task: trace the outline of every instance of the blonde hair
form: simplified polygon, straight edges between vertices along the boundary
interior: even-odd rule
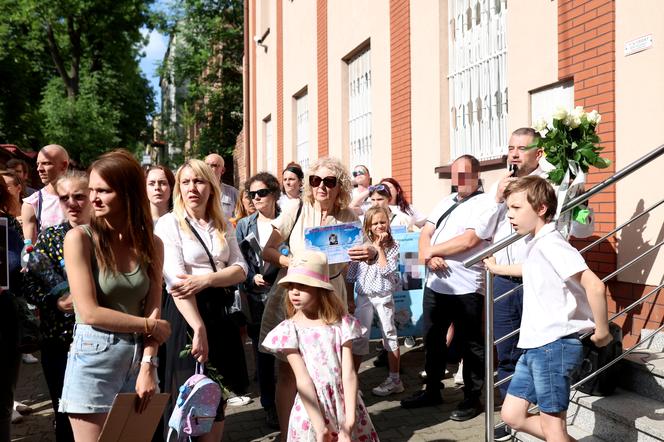
[[[306,286],[315,291],[318,301],[318,316],[325,324],[329,325],[334,324],[339,322],[347,312],[347,310],[340,297],[336,292],[318,287]],[[293,284],[291,283],[285,288],[284,305],[287,317],[290,318],[294,316],[296,312],[296,310],[289,298],[288,292]]]
[[[339,192],[334,204],[335,209],[340,210],[347,208],[351,200],[352,184],[349,173],[343,165],[338,159],[331,157],[321,157],[310,166],[307,176],[314,175],[319,169],[324,167],[332,171],[338,182]],[[313,205],[315,201],[312,187],[309,183],[308,177],[304,184],[303,200]]]
[[[200,160],[196,159],[191,159],[187,161],[178,169],[173,190],[173,213],[179,223],[181,231],[186,232],[189,237],[193,235],[185,220],[187,214],[180,187],[181,175],[186,168],[190,168],[196,176],[208,182],[211,190],[206,205],[205,213],[213,224],[222,246],[226,244],[226,223],[221,206],[221,189],[218,181],[212,170],[207,164]]]
[[[89,178],[87,172],[71,169],[56,179],[54,186],[55,191],[59,194],[59,187],[63,182],[70,181],[76,181],[88,192]]]
[[[392,247],[394,244],[394,239],[392,236],[390,222],[390,216],[388,210],[382,207],[376,206],[371,206],[366,212],[364,216],[363,230],[366,236],[371,242],[375,241],[374,235],[371,230],[372,220],[375,215],[379,213],[383,213],[386,217],[387,221],[387,225],[388,241],[386,245],[388,247]]]

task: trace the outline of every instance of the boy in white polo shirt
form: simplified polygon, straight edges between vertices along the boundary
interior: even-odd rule
[[[537,176],[527,176],[510,183],[504,193],[507,203],[509,220],[516,232],[526,235],[527,249],[524,264],[498,265],[493,257],[485,260],[487,267],[495,274],[523,278],[524,291],[523,312],[518,347],[525,350],[518,362],[502,408],[501,417],[510,427],[549,441],[572,441],[566,430],[566,412],[569,402],[570,378],[582,363],[582,345],[578,337],[587,331],[596,330],[590,338],[598,348],[606,345],[612,340],[609,332],[604,284],[587,266],[581,254],[566,241],[551,222],[557,207],[555,192],[549,183]],[[540,415],[528,414],[529,403],[538,404]]]

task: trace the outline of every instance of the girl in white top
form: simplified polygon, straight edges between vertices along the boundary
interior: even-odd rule
[[[399,279],[398,274],[399,245],[392,237],[389,222],[389,212],[384,208],[375,206],[366,211],[363,227],[365,235],[378,251],[378,258],[372,263],[352,261],[349,265],[346,281],[350,283],[355,283],[355,291],[357,292],[356,307],[354,314],[364,329],[362,336],[354,342],[353,349],[356,369],[360,367],[361,357],[369,352],[369,334],[375,310],[378,316],[383,336],[383,345],[388,351],[389,376],[385,381],[372,390],[375,395],[382,396],[403,392],[404,388],[399,376],[400,354],[396,328],[394,319],[395,309],[393,294],[396,289]]]
[[[389,203],[391,211],[395,213],[401,213],[410,217],[411,217],[411,224],[421,229],[426,224],[427,216],[417,211],[408,201],[401,186],[397,180],[393,178],[383,178],[380,183],[385,185],[389,188],[391,195]]]
[[[380,184],[369,187],[369,198],[372,206],[378,206],[386,209],[388,215],[389,225],[393,227],[405,227],[407,231],[411,232],[415,229],[411,216],[399,211],[393,211],[389,203],[392,196],[388,186],[384,184]]]
[[[159,165],[154,165],[149,167],[146,176],[146,185],[147,193],[150,204],[150,209],[153,221],[156,223],[158,219],[172,209],[172,193],[175,181],[175,178],[172,171],[165,166]]]
[[[353,179],[356,186],[352,192],[350,207],[358,216],[363,214],[371,205],[369,198],[369,188],[371,184],[371,177],[368,168],[363,165],[356,165],[352,173]]]
[[[303,185],[304,174],[300,165],[294,162],[290,162],[282,173],[282,193],[278,201],[279,207],[283,209],[283,205],[292,200],[298,200],[301,198]]]

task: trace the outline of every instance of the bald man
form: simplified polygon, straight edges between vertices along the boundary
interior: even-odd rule
[[[60,206],[58,196],[55,190],[54,185],[58,178],[67,171],[69,163],[69,156],[66,150],[60,145],[52,144],[43,147],[39,152],[37,158],[37,169],[40,179],[44,185],[42,189],[25,198],[22,206],[21,215],[23,222],[23,233],[25,239],[31,239],[33,244],[36,242],[37,236],[45,228],[63,223],[66,218]]]
[[[238,190],[232,186],[223,183],[221,180],[226,170],[225,167],[225,163],[223,159],[220,155],[214,153],[208,155],[204,160],[207,165],[211,167],[220,184],[222,197],[221,200],[222,208],[226,219],[233,218],[235,209],[238,198]]]

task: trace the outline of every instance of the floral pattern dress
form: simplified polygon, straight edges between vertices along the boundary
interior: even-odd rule
[[[345,420],[345,413],[341,358],[343,344],[361,336],[361,328],[359,322],[352,316],[346,314],[338,324],[309,327],[301,326],[291,319],[284,320],[268,334],[262,345],[267,349],[276,353],[291,349],[298,349],[315,386],[320,408],[324,415],[325,421],[335,441],[341,425]],[[288,441],[315,441],[315,431],[298,392],[290,416],[288,432]],[[355,428],[351,437],[352,441],[371,442],[379,440],[366,408],[358,393]]]

